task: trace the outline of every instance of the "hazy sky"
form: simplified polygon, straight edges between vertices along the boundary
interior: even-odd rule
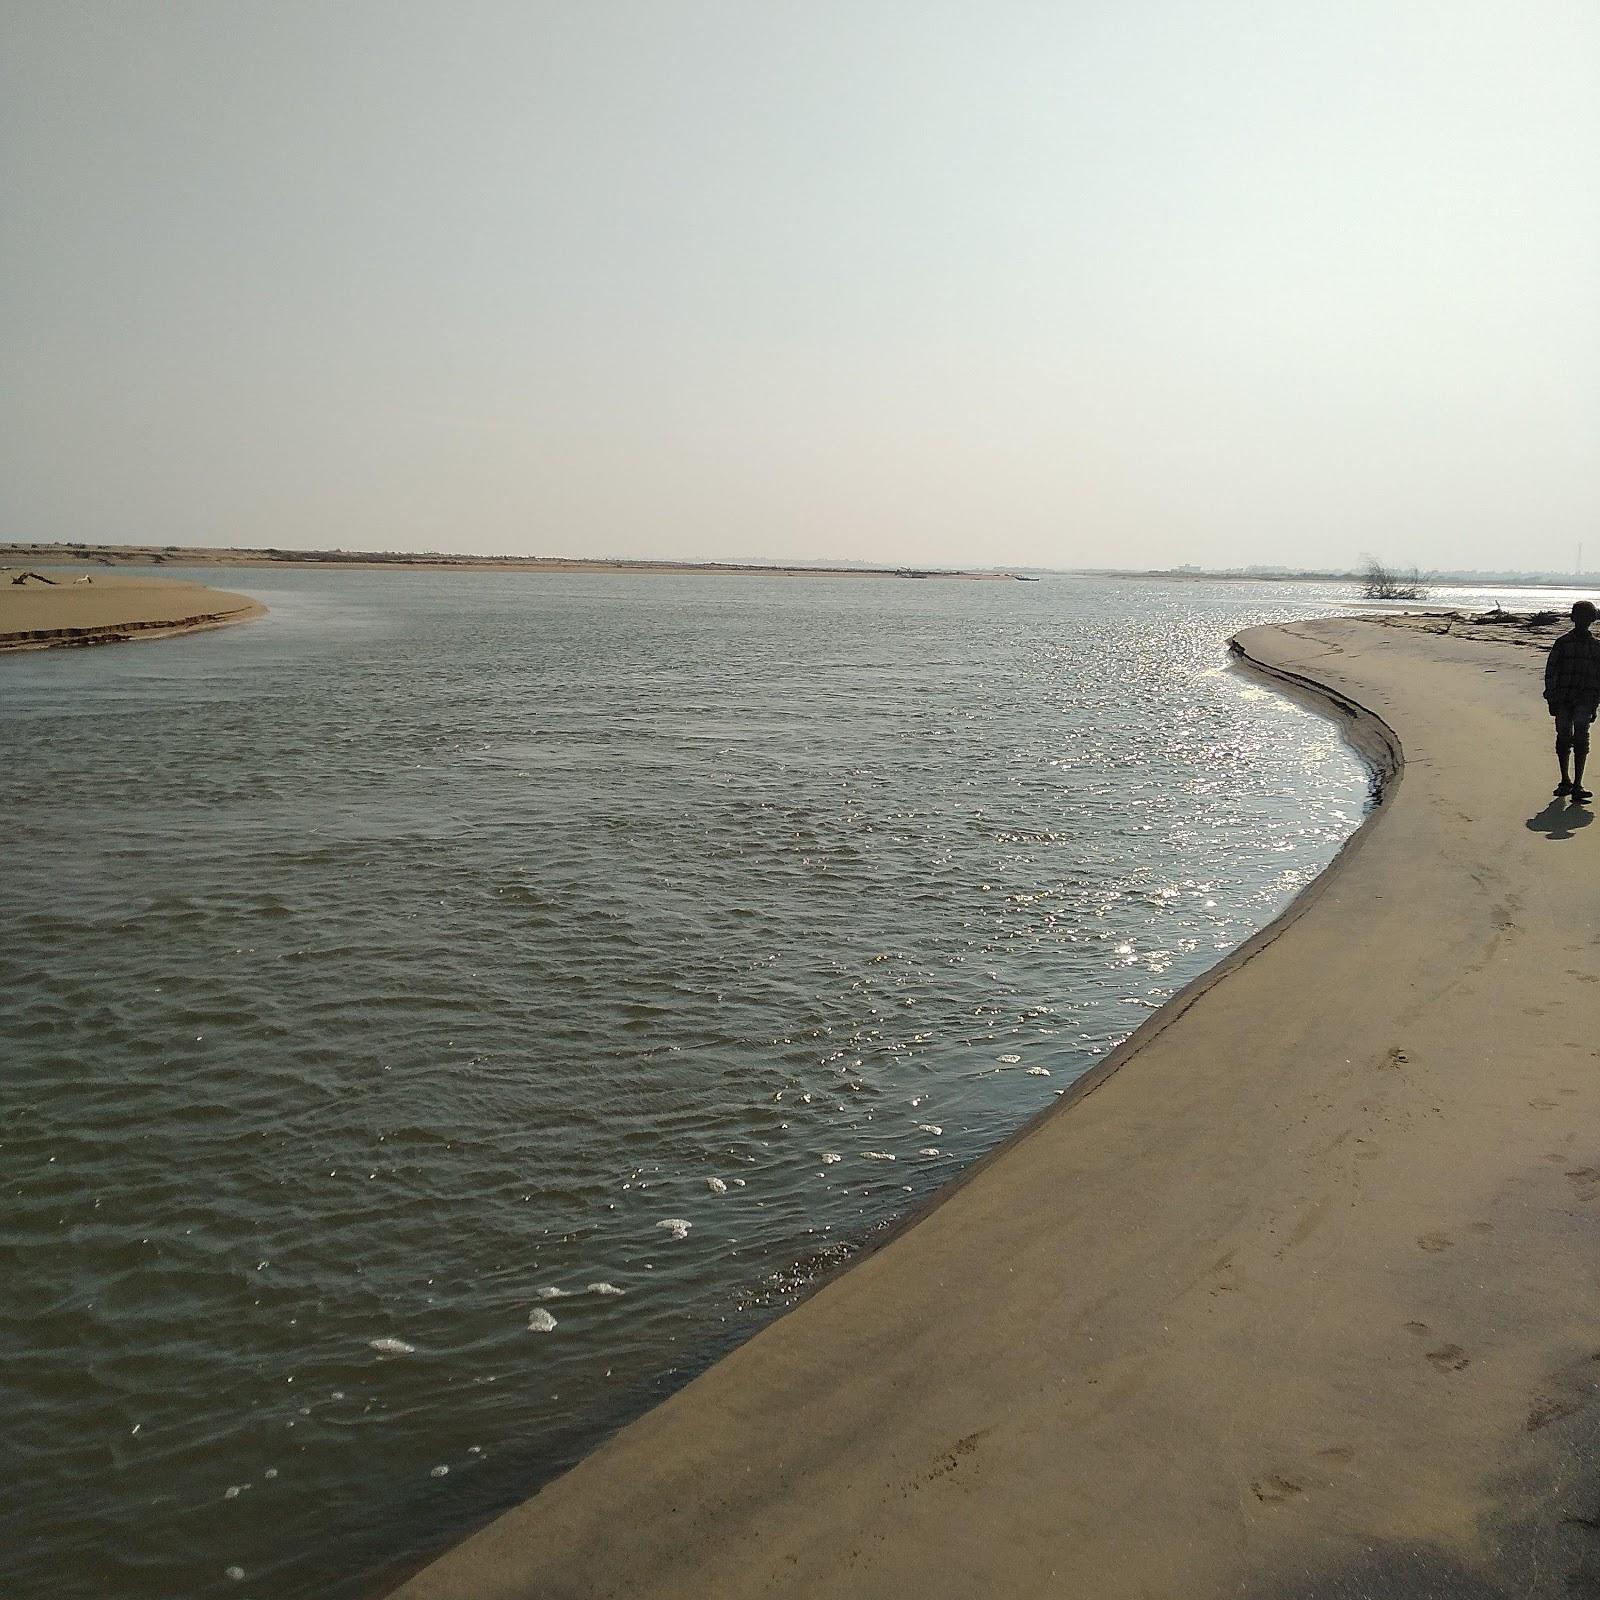
[[[568,554],[1085,565],[1348,563],[1367,551],[1426,565],[1557,567],[1600,563],[1600,12],[1591,0],[841,0],[2,0],[0,21],[0,537]]]

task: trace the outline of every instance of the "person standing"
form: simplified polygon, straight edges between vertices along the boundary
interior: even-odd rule
[[[1595,604],[1581,599],[1571,609],[1573,628],[1554,642],[1548,654],[1545,672],[1544,696],[1556,727],[1556,751],[1560,768],[1560,782],[1554,792],[1556,796],[1570,796],[1574,802],[1589,802],[1593,793],[1582,786],[1589,745],[1589,732],[1600,705],[1600,641],[1590,632],[1598,614]]]

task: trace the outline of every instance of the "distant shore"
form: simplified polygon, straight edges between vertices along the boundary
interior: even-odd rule
[[[464,555],[445,553],[370,552],[226,547],[193,547],[42,543],[0,545],[0,557],[15,566],[94,565],[103,566],[298,566],[392,570],[485,570],[552,573],[604,573],[929,579],[956,579],[970,581],[1014,581],[1014,575],[1004,571],[697,562]]]
[[[98,645],[202,631],[260,617],[268,608],[247,596],[169,579],[133,578],[52,568],[49,574],[36,572],[32,565],[0,568],[0,652]]]
[[[1339,583],[1360,587],[1367,579],[1362,571],[1265,569],[1261,570],[1179,568],[1167,569],[1064,569],[1064,575],[1108,579],[1173,582],[1245,582],[1278,584],[1301,583]],[[1424,592],[1414,598],[1418,604],[1426,604],[1430,589],[1462,588],[1483,590],[1560,589],[1600,586],[1600,579],[1592,574],[1568,574],[1529,572],[1508,574],[1461,571],[1455,572],[1429,572],[1418,579]]]

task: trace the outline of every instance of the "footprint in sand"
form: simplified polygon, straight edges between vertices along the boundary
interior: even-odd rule
[[[1413,1320],[1404,1324],[1406,1331],[1416,1336],[1424,1336],[1431,1331],[1428,1324],[1421,1321]]]
[[[1270,1474],[1251,1482],[1250,1487],[1257,1499],[1265,1503],[1274,1504],[1281,1503],[1303,1493],[1303,1487],[1292,1480],[1276,1474]]]
[[[1536,1402],[1526,1421],[1526,1431],[1533,1432],[1573,1414],[1580,1409],[1580,1403],[1574,1400],[1554,1398],[1545,1398]]]
[[[1426,1358],[1437,1370],[1443,1373],[1457,1372],[1468,1366],[1471,1358],[1457,1344],[1447,1344],[1427,1353]]]
[[[1432,1232],[1418,1237],[1417,1243],[1422,1250],[1430,1252],[1439,1252],[1452,1247],[1454,1241],[1447,1235],[1441,1232]]]
[[[1565,1174],[1572,1185],[1575,1197],[1582,1203],[1586,1203],[1600,1196],[1600,1168],[1589,1168],[1570,1170]]]

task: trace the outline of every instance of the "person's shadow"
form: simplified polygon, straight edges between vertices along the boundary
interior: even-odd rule
[[[1556,798],[1539,814],[1527,820],[1526,827],[1532,831],[1543,833],[1552,840],[1566,840],[1573,838],[1576,831],[1591,824],[1594,819],[1593,814],[1586,805],[1570,804],[1563,798]]]

